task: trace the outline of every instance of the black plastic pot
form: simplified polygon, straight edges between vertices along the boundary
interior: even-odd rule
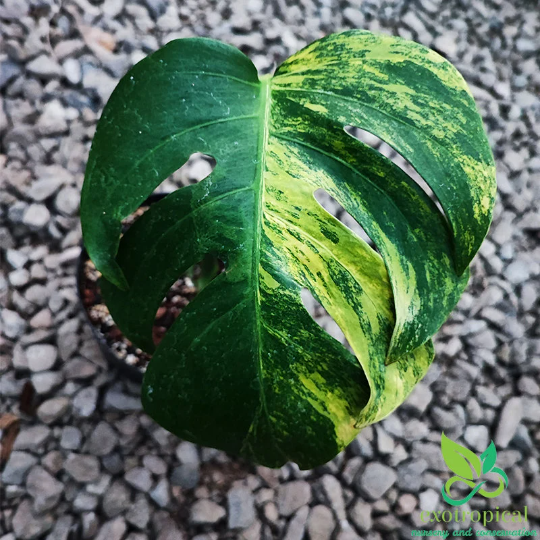
[[[82,247],[78,262],[77,271],[77,290],[81,309],[83,311],[85,320],[90,327],[93,335],[95,338],[104,357],[111,366],[118,369],[133,381],[141,383],[143,379],[143,372],[136,366],[129,364],[123,359],[118,356],[109,346],[106,340],[92,322],[84,304],[84,271],[85,265],[89,258],[88,254],[83,245]],[[148,206],[164,198],[167,194],[153,194],[140,206]]]

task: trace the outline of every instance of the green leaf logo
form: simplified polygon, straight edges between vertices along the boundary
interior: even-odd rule
[[[481,454],[480,458],[482,461],[482,474],[486,474],[492,470],[496,462],[497,454],[495,446],[492,440],[487,449]]]
[[[441,489],[442,495],[446,502],[454,506],[458,506],[467,502],[477,493],[487,498],[493,498],[501,494],[508,484],[508,478],[503,470],[495,466],[497,455],[495,446],[492,440],[486,450],[479,457],[467,448],[451,440],[442,432],[441,441],[441,449],[443,457],[447,465],[456,475],[450,478]],[[462,482],[472,489],[466,497],[457,500],[452,498],[450,489],[455,482]],[[499,478],[499,485],[495,491],[486,491],[483,487],[486,482],[479,477],[488,473],[497,474]]]
[[[478,456],[468,449],[453,441],[447,437],[442,432],[441,445],[441,450],[445,461],[450,470],[462,477],[471,480],[479,478],[482,473],[482,463]]]

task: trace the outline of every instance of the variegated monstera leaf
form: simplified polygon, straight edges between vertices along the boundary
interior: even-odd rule
[[[81,213],[86,250],[104,276],[102,287],[114,319],[129,339],[153,355],[144,379],[143,402],[146,411],[163,426],[184,439],[241,455],[272,467],[293,459],[304,469],[325,462],[346,446],[363,426],[383,418],[402,402],[426,372],[434,354],[430,339],[454,307],[467,282],[469,264],[489,228],[495,192],[494,165],[481,120],[462,76],[438,54],[411,41],[360,31],[349,31],[316,41],[284,62],[273,75],[259,78],[255,66],[238,49],[215,41],[201,38],[175,40],[139,63],[120,81],[104,111],[95,134],[82,195]],[[157,308],[175,279],[208,253],[224,261],[226,269],[187,306],[154,352],[152,327]],[[145,213],[120,241],[121,220],[137,209],[147,196],[196,151],[214,156],[217,164],[208,178],[170,194]],[[410,177],[381,154],[349,135],[345,126],[358,126],[387,142],[412,164],[436,194],[445,215]],[[316,324],[301,302],[301,288],[308,288],[342,329],[355,354],[351,353]],[[319,188],[329,193],[353,216],[373,240],[377,252],[322,208],[313,195]]]

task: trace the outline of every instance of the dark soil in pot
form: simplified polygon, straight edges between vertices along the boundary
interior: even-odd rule
[[[83,249],[80,257],[77,278],[78,292],[87,321],[91,326],[94,334],[105,357],[112,365],[121,369],[133,380],[142,381],[143,376],[151,357],[128,340],[114,322],[102,298],[99,283],[100,274],[88,257],[87,252]],[[195,266],[190,276],[183,276],[171,287],[157,312],[153,330],[154,342],[158,344],[182,310],[197,294],[193,279],[196,279],[199,268]],[[154,203],[161,199],[165,195],[153,195],[143,204],[137,212],[124,221],[124,231]]]

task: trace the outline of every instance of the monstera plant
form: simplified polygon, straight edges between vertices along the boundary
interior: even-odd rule
[[[403,39],[356,30],[325,36],[289,58],[273,74],[260,77],[251,61],[239,50],[211,39],[177,39],[140,62],[123,77],[106,106],[95,133],[82,194],[81,215],[85,247],[102,276],[101,288],[114,320],[130,340],[153,355],[144,378],[142,399],[145,410],[160,424],[181,438],[234,453],[275,468],[292,459],[304,469],[328,461],[347,445],[364,426],[382,419],[403,401],[426,372],[434,356],[431,337],[447,318],[468,282],[468,267],[489,228],[495,196],[494,164],[481,119],[464,80],[452,65],[432,50]],[[186,270],[209,254],[223,261],[224,269],[182,312],[156,349],[151,336],[156,311],[169,288]],[[214,157],[217,165],[203,181],[177,190],[155,204],[121,237],[121,220],[135,211],[154,189],[197,151]],[[382,139],[408,160],[435,193],[443,212],[418,184],[390,160],[349,134],[348,126],[360,127]],[[301,289],[307,288],[343,330],[353,354],[319,327],[302,304]],[[375,244],[374,249],[324,209],[313,195],[320,188],[333,197],[363,228]]]

